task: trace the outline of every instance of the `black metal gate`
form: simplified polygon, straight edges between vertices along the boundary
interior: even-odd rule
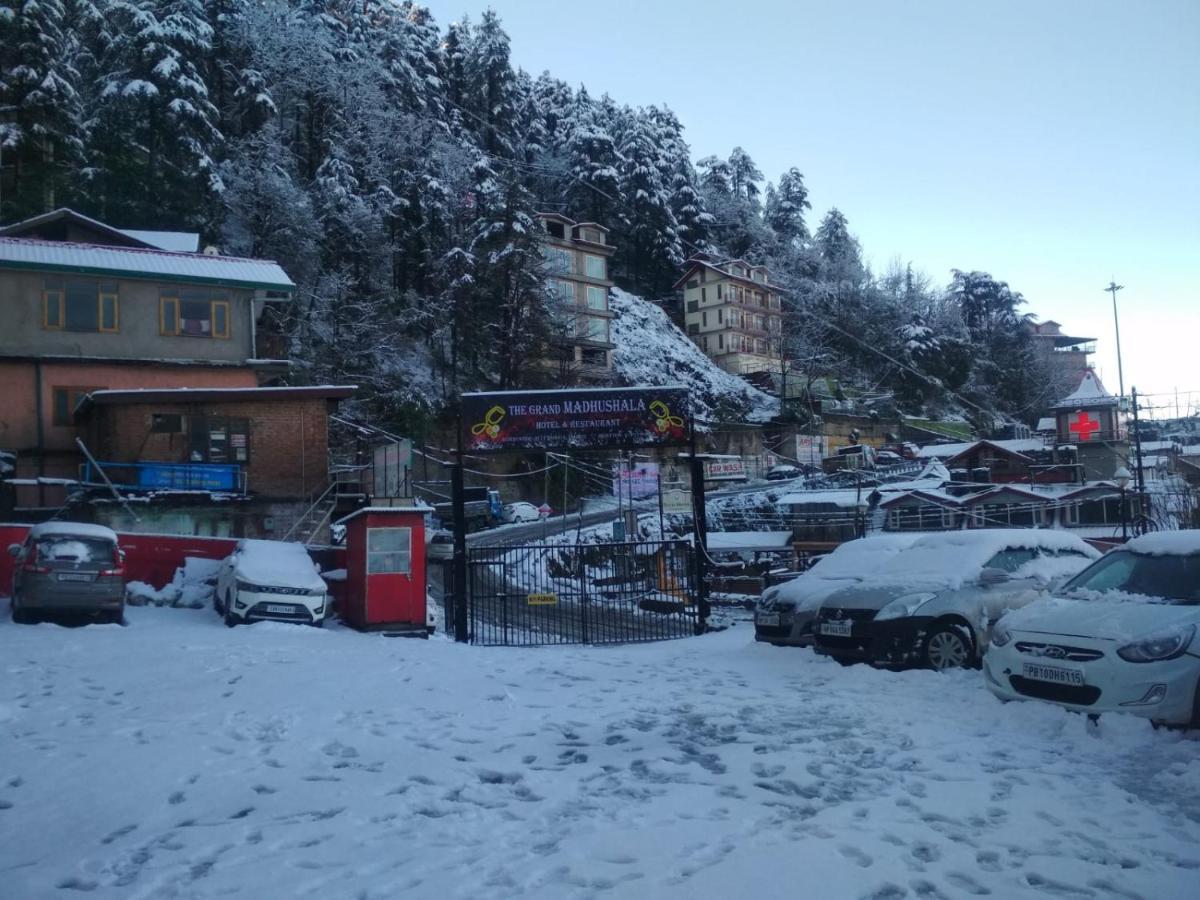
[[[577,643],[620,643],[669,639],[695,635],[704,628],[698,612],[691,545],[683,541],[636,541],[620,543],[475,547],[468,550],[468,626],[471,643],[489,645],[531,645]]]

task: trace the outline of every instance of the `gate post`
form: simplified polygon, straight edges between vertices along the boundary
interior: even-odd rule
[[[694,563],[698,617],[696,627],[697,634],[703,634],[707,629],[707,621],[709,614],[708,590],[706,578],[707,562],[707,543],[706,508],[703,463],[698,457],[694,421],[694,417],[689,429],[689,454],[693,511]]]
[[[460,414],[458,422],[455,461],[452,468],[452,496],[454,539],[453,570],[455,637],[455,642],[467,642],[469,638],[468,626],[466,521],[464,491],[463,453],[462,446],[462,422]]]

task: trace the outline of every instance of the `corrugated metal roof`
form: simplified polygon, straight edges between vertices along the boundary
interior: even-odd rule
[[[63,242],[0,237],[0,267],[161,279],[176,282],[208,283],[271,290],[292,290],[295,286],[278,264],[272,261]]]

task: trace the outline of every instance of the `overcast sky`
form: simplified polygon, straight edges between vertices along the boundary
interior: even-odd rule
[[[770,180],[793,164],[805,174],[816,222],[831,205],[841,208],[877,271],[899,257],[945,285],[953,268],[986,270],[1025,295],[1030,312],[1060,321],[1068,333],[1098,337],[1097,370],[1113,392],[1118,387],[1111,304],[1103,290],[1112,276],[1127,288],[1119,295],[1126,386],[1153,393],[1195,391],[1190,401],[1200,407],[1200,102],[1200,0],[1007,0],[1001,4],[950,0],[822,0],[610,0],[590,4],[520,0],[494,0],[512,43],[513,62],[535,74],[548,68],[555,76],[632,105],[663,103],[680,115],[695,159],[744,146]],[[468,13],[475,20],[487,4],[470,0],[426,0],[441,25]]]

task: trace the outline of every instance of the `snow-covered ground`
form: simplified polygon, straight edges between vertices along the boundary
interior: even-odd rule
[[[14,626],[0,603],[0,891],[7,898],[88,896],[117,898],[680,897],[961,898],[1195,898],[1200,880],[1200,739],[1127,718],[1104,718],[1098,725],[1044,704],[1001,704],[983,689],[978,671],[890,673],[839,666],[804,651],[755,645],[745,625],[701,638],[623,647],[480,648],[267,623],[227,631],[210,610],[135,608],[126,627]]]

